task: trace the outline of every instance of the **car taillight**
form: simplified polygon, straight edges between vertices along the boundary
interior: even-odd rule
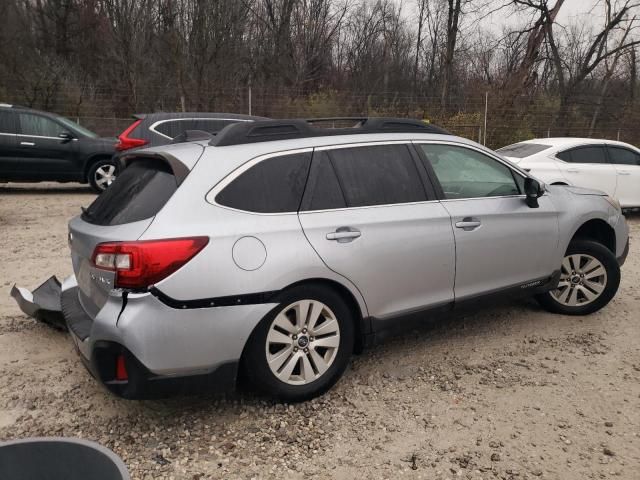
[[[116,272],[114,287],[140,289],[145,288],[160,281],[176,271],[188,262],[208,244],[209,237],[192,237],[161,240],[103,243],[96,246],[92,256],[92,262],[97,268]]]
[[[116,150],[121,151],[146,145],[148,141],[143,139],[128,137],[133,131],[143,120],[137,120],[127,128],[122,134],[118,136],[119,141],[116,145]]]

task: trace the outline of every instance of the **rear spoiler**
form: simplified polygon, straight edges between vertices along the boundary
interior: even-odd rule
[[[171,154],[164,152],[156,152],[143,151],[139,152],[134,152],[120,156],[117,160],[121,163],[122,168],[125,168],[135,161],[145,159],[154,159],[162,162],[170,168],[176,180],[178,186],[182,183],[190,171],[188,167]]]

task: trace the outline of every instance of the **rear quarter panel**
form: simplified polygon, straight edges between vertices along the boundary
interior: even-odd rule
[[[249,160],[246,148],[224,147],[224,155],[220,156],[220,150],[207,149],[194,169],[142,236],[142,240],[149,239],[204,235],[210,238],[208,246],[181,269],[156,285],[160,290],[174,299],[191,300],[280,290],[297,282],[314,278],[332,280],[346,287],[357,300],[363,315],[367,315],[366,305],[357,288],[347,279],[329,269],[309,244],[302,230],[297,214],[258,214],[239,211],[207,203],[205,196],[218,182],[240,165]],[[234,259],[234,246],[239,240],[248,238],[255,245],[263,244],[264,260],[259,267],[251,269],[241,268]]]

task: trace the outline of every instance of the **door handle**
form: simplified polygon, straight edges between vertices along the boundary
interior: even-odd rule
[[[35,144],[36,143],[32,142],[21,141],[20,144],[22,146],[35,146]]]
[[[566,170],[568,171],[566,172],[575,173],[580,173],[580,170],[579,169],[571,168]]]
[[[627,171],[618,171],[618,174],[621,175],[631,175],[631,172]]]
[[[470,217],[465,217],[462,221],[458,222],[455,224],[456,228],[460,228],[464,230],[465,231],[470,231],[474,230],[480,226],[481,226],[481,222],[478,220],[474,218]]]
[[[326,240],[338,241],[340,243],[344,243],[352,241],[357,238],[361,237],[361,232],[355,229],[352,229],[348,227],[339,227],[336,231],[326,234]]]

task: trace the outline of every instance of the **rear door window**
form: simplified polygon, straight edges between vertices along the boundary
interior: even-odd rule
[[[11,134],[15,134],[14,118],[14,114],[12,112],[4,111],[0,111],[0,133]]]
[[[301,210],[324,210],[346,208],[347,204],[336,174],[330,158],[326,151],[316,151],[314,154]]]
[[[19,134],[30,136],[53,137],[57,138],[59,134],[63,132],[64,128],[56,122],[46,117],[32,114],[18,113],[19,125]]]
[[[358,147],[333,149],[326,151],[343,194],[347,207],[358,207],[427,201],[427,196],[414,160],[407,145],[373,145]],[[334,194],[334,201],[339,202],[338,194]]]
[[[619,147],[615,147],[609,146],[608,148],[610,156],[612,163],[620,165],[633,165],[640,166],[640,155],[628,149]]]
[[[278,213],[297,212],[300,205],[311,161],[311,152],[293,154],[277,156],[263,160],[243,172],[216,195],[215,200],[218,204],[240,210],[261,213]]]
[[[90,224],[107,226],[130,223],[154,217],[177,190],[177,182],[170,168],[162,162],[156,159],[142,159],[136,161],[122,171],[112,185],[96,198],[92,204],[83,212],[82,218]]]
[[[582,147],[579,147],[564,151],[556,154],[557,157],[566,162],[575,163],[593,163],[598,164],[607,163],[605,151],[603,146],[586,146]]]

